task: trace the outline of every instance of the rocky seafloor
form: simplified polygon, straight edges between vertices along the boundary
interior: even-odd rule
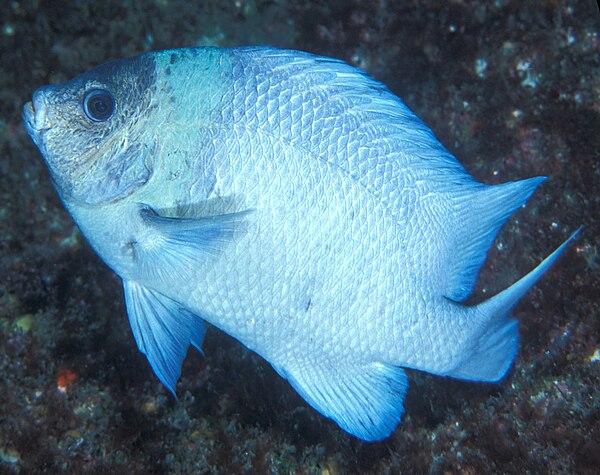
[[[598,473],[600,469],[600,192],[600,15],[595,1],[346,1],[203,1],[23,1],[3,1],[0,15],[0,473],[202,473],[384,474],[389,473]],[[136,347],[125,312],[120,281],[91,250],[60,203],[41,158],[22,126],[20,110],[38,86],[65,80],[104,61],[154,49],[206,45],[258,44],[299,49],[344,59],[363,68],[404,99],[478,180],[491,184],[545,174],[549,179],[504,228],[492,249],[474,296],[475,302],[502,289],[527,272],[580,225],[586,226],[578,239],[512,313],[520,321],[520,352],[514,368],[500,384],[467,383],[411,371],[404,420],[390,438],[378,443],[365,443],[353,438],[309,407],[262,359],[216,329],[210,328],[204,346],[206,358],[191,350],[184,364],[176,400],[163,388]]]

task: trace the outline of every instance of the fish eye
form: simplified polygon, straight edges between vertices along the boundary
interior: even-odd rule
[[[83,99],[83,108],[86,115],[89,119],[95,122],[102,122],[107,120],[113,114],[115,107],[115,102],[111,93],[105,90],[99,89],[93,89],[86,93]]]

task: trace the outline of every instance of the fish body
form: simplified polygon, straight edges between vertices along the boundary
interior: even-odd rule
[[[473,307],[460,304],[471,292],[487,252],[503,222],[526,201],[544,178],[540,177],[492,186],[477,183],[403,102],[363,72],[342,62],[301,52],[263,48],[192,48],[155,52],[102,65],[64,84],[40,88],[24,109],[25,126],[44,157],[59,195],[92,247],[123,280],[127,311],[136,342],[165,386],[173,392],[189,344],[201,349],[206,321],[228,333],[265,358],[316,409],[350,433],[367,441],[388,437],[400,420],[407,386],[405,367],[473,381],[497,381],[504,376],[517,354],[518,325],[507,313],[561,253],[568,240],[529,274],[493,298]]]

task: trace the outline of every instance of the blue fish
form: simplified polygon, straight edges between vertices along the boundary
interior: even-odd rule
[[[66,83],[39,88],[23,109],[25,127],[45,159],[57,192],[91,246],[123,280],[126,307],[135,340],[161,382],[173,393],[189,346],[201,348],[207,322],[223,330],[266,359],[312,407],[358,438],[370,441],[386,438],[400,422],[408,382],[404,367],[471,381],[498,381],[508,372],[518,350],[518,324],[508,313],[557,258],[577,232],[533,270],[504,291],[475,306],[460,304],[470,295],[487,252],[504,222],[526,202],[544,178],[538,177],[492,186],[477,183],[401,100],[362,71],[340,61],[300,52],[265,48],[192,48],[155,52],[102,65]]]

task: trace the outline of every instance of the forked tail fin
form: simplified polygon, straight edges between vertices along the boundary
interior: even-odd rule
[[[484,263],[489,249],[502,226],[511,215],[528,200],[535,190],[546,178],[542,176],[519,181],[490,186],[481,185],[465,189],[463,193],[453,197],[454,209],[448,218],[452,220],[447,228],[446,245],[446,261],[443,267],[445,284],[444,288],[439,290],[452,301],[461,301],[469,296],[475,284],[480,269]]]
[[[580,227],[559,247],[547,257],[534,269],[511,286],[475,307],[476,313],[474,317],[484,325],[479,338],[474,344],[470,357],[450,372],[446,376],[475,381],[498,381],[504,376],[510,367],[516,355],[518,347],[518,326],[516,320],[509,318],[508,314],[523,296],[540,278],[552,265],[568,245],[580,233]]]

